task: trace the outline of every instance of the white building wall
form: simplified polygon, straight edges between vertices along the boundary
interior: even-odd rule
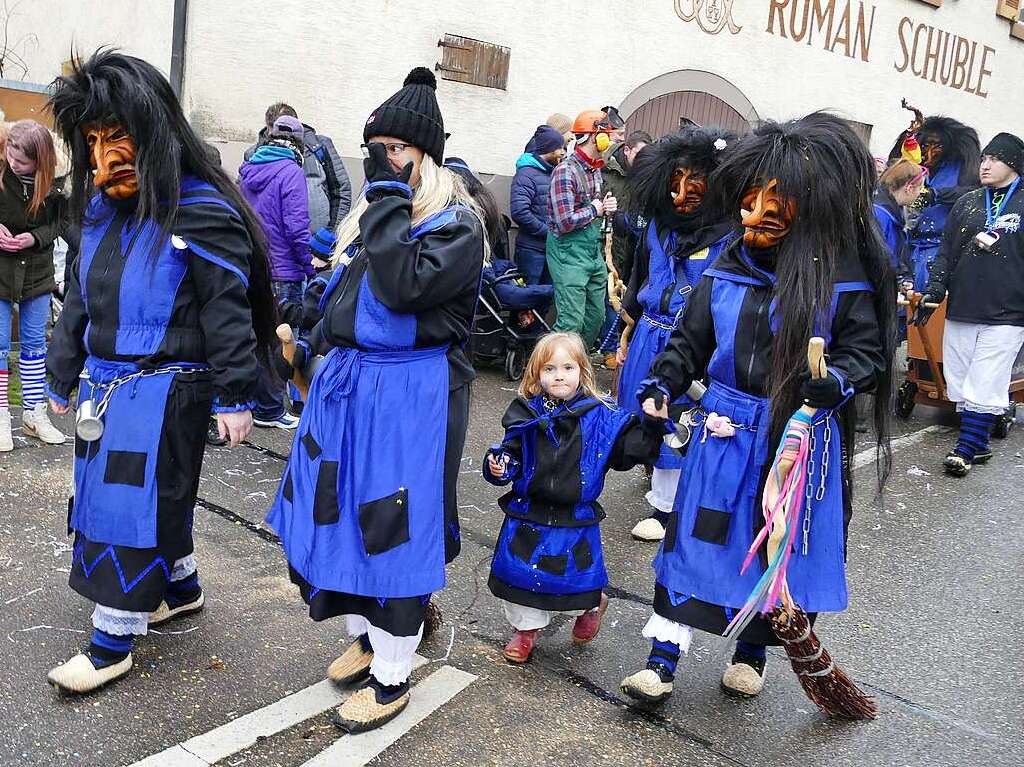
[[[713,72],[739,87],[762,117],[788,118],[821,108],[835,108],[849,118],[874,125],[872,150],[883,155],[910,118],[898,105],[902,96],[928,113],[946,113],[977,127],[983,141],[1001,129],[1024,131],[1024,101],[1019,96],[1024,64],[1024,42],[1010,38],[1008,24],[995,16],[991,0],[947,0],[939,10],[914,0],[706,0],[720,8],[730,6],[740,33],[709,34],[676,13],[692,9],[695,0],[605,0],[595,5],[565,0],[280,0],[271,4],[217,0],[189,0],[184,107],[203,135],[224,141],[225,165],[235,164],[243,145],[253,139],[269,103],[283,99],[294,105],[303,119],[334,139],[342,156],[358,157],[363,123],[372,110],[399,87],[410,67],[439,62],[438,40],[449,32],[511,47],[508,89],[503,91],[441,80],[438,94],[450,136],[448,149],[482,172],[507,174],[535,125],[557,110],[572,115],[584,108],[621,103],[634,89],[668,71],[692,69]],[[34,31],[39,44],[22,54],[30,61],[29,81],[49,82],[73,45],[85,52],[101,44],[115,44],[150,60],[165,71],[169,68],[172,0],[30,0],[19,5],[11,23],[13,39]],[[893,64],[902,58],[897,28],[903,16],[967,37],[991,48],[986,99],[896,71]],[[771,7],[807,4],[838,8],[834,23],[840,24],[843,8],[874,10],[869,62],[825,50],[820,43],[797,43],[767,31]],[[585,20],[572,17],[585,9]]]
[[[1024,67],[1024,42],[1010,39],[1008,24],[996,17],[987,0],[949,0],[939,10],[914,0],[879,0],[863,4],[875,10],[868,63],[767,32],[771,0],[734,0],[733,17],[741,32],[712,35],[678,17],[675,6],[690,7],[693,0],[608,0],[593,6],[569,0],[443,0],[351,0],[319,3],[308,0],[275,0],[272,14],[255,14],[249,4],[191,0],[186,77],[187,110],[207,135],[238,141],[251,140],[267,103],[287,99],[306,121],[332,136],[343,156],[358,157],[363,123],[372,110],[398,88],[412,65],[432,66],[441,59],[437,41],[449,32],[511,47],[510,73],[506,92],[440,80],[439,98],[451,138],[447,149],[482,172],[507,174],[535,125],[557,110],[572,115],[585,108],[618,103],[642,83],[672,70],[693,69],[713,71],[741,89],[762,117],[787,118],[829,106],[856,120],[874,125],[872,150],[884,154],[910,117],[898,104],[904,96],[927,113],[947,113],[977,127],[983,141],[1001,129],[1024,130],[1024,101],[1018,97]],[[904,15],[995,47],[985,99],[895,71],[894,63],[902,59],[896,28]],[[571,16],[586,7],[586,22]],[[855,19],[859,2],[851,2]]]
[[[9,0],[8,39],[12,48],[28,65],[28,73],[22,78],[13,70],[5,75],[34,83],[47,84],[60,74],[62,64],[72,58],[72,48],[78,54],[89,53],[101,46],[113,46],[149,61],[166,73],[170,68],[171,28],[174,0],[20,0]],[[0,6],[0,22],[5,10]]]

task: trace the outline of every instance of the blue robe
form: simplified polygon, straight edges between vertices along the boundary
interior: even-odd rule
[[[80,253],[72,271],[63,312],[54,331],[48,363],[51,397],[66,402],[79,382],[79,401],[104,402],[104,434],[92,443],[75,438],[75,494],[70,505],[69,528],[75,535],[70,582],[75,591],[108,607],[139,612],[154,610],[162,599],[174,561],[192,552],[192,520],[210,410],[248,410],[257,369],[248,294],[250,241],[240,214],[213,186],[186,175],[170,237],[153,220],[136,221],[132,209],[98,194],[89,205],[83,228]]]
[[[910,233],[908,246],[910,267],[913,271],[914,290],[925,291],[929,280],[929,269],[939,251],[946,222],[955,200],[947,202],[936,202],[924,208],[914,228]],[[961,166],[947,162],[941,166],[937,172],[926,180],[926,186],[937,193],[957,187]]]
[[[620,374],[618,386],[618,400],[620,407],[633,412],[640,412],[636,394],[641,382],[646,378],[652,362],[664,349],[672,330],[685,308],[687,295],[697,283],[706,268],[713,263],[736,235],[730,231],[707,246],[698,248],[689,253],[678,254],[676,244],[678,238],[675,230],[659,233],[656,219],[646,225],[644,243],[647,254],[647,279],[637,292],[636,301],[642,309],[642,314],[636,322],[629,340],[627,357]],[[655,463],[656,468],[669,470],[682,468],[682,456],[664,444]],[[677,401],[677,405],[692,404],[684,397]]]
[[[333,345],[314,375],[280,488],[266,520],[281,538],[292,576],[316,620],[348,613],[362,614],[378,627],[400,636],[415,635],[429,594],[445,586],[445,547],[444,478],[449,399],[449,345],[422,346],[419,315],[390,308],[378,295],[365,247],[344,270],[335,270],[318,302],[325,313],[321,325],[345,326],[355,343]],[[445,233],[456,221],[457,209],[447,209],[406,232],[409,240],[427,242],[432,234],[443,248],[453,245]],[[469,257],[482,257],[479,229],[465,228],[462,249],[470,248]],[[451,534],[458,536],[457,521],[449,521]],[[325,336],[318,325],[310,338]]]
[[[667,382],[678,368],[707,371],[709,389],[699,404],[704,412],[728,416],[736,427],[735,436],[721,438],[696,432],[690,444],[663,544],[654,562],[656,579],[655,612],[670,620],[720,634],[736,610],[744,604],[764,570],[763,558],[755,557],[745,574],[739,572],[752,542],[763,523],[760,501],[766,472],[777,446],[769,443],[771,427],[770,400],[763,388],[778,320],[773,274],[756,267],[743,247],[733,247],[728,255],[705,272],[699,289],[691,299],[684,322],[653,367],[654,381]],[[843,459],[843,432],[835,411],[820,411],[814,420],[812,461],[807,480],[812,492],[807,540],[798,534],[788,573],[788,585],[795,600],[809,613],[846,609],[845,536],[849,505]],[[836,376],[847,399],[855,390],[871,386],[883,362],[877,352],[879,332],[871,302],[872,286],[854,272],[833,287],[833,306],[819,321],[816,333],[825,337],[830,358],[830,374]],[[776,642],[765,621],[757,620],[745,630],[742,639],[763,643]]]

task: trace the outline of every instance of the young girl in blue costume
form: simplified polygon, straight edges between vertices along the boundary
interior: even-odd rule
[[[629,175],[632,212],[647,223],[640,234],[635,263],[623,309],[636,321],[627,345],[620,346],[619,355],[623,365],[618,386],[619,406],[639,413],[636,393],[655,357],[663,351],[672,329],[685,309],[687,297],[706,268],[715,261],[735,235],[736,223],[724,214],[708,188],[708,177],[718,165],[728,144],[734,140],[734,135],[721,130],[689,127],[654,142],[637,155]],[[654,512],[631,530],[634,538],[645,541],[661,541],[679,480],[682,455],[663,444],[651,475],[651,488],[646,497]]]
[[[500,486],[512,483],[512,489],[498,500],[506,516],[497,541],[488,584],[492,593],[502,601],[506,617],[516,631],[504,649],[506,660],[523,664],[530,656],[538,631],[549,623],[553,614],[561,612],[577,616],[572,633],[575,643],[587,643],[597,635],[608,601],[602,590],[608,581],[603,559],[599,525],[605,514],[598,501],[608,469],[624,470],[653,459],[665,433],[664,422],[611,407],[596,391],[593,372],[582,340],[577,334],[553,333],[542,338],[531,355],[516,400],[507,408],[502,424],[506,431],[503,441],[488,452],[483,471],[485,480]],[[667,407],[662,407],[660,415],[667,419]]]
[[[308,352],[326,355],[316,370],[281,485],[266,520],[281,538],[291,574],[315,621],[343,615],[354,641],[328,670],[329,677],[339,685],[369,678],[335,713],[335,724],[351,733],[376,728],[398,715],[409,702],[409,678],[430,595],[445,586],[445,563],[458,553],[459,528],[453,498],[468,417],[469,385],[474,373],[464,348],[474,313],[485,250],[482,221],[462,181],[442,166],[445,132],[435,93],[436,81],[428,69],[416,68],[401,89],[373,112],[364,126],[366,185],[361,199],[338,229],[334,272],[325,286],[316,282],[321,318],[308,337]]]
[[[216,413],[219,432],[234,447],[249,434],[258,356],[266,363],[275,320],[265,242],[256,216],[187,122],[167,80],[147,61],[102,49],[56,81],[51,103],[56,125],[71,152],[72,220],[82,221],[80,249],[69,276],[63,311],[54,330],[47,366],[51,407],[65,413],[77,385],[80,418],[91,408],[103,425],[102,434],[88,433],[84,419],[75,443],[74,494],[67,526],[75,535],[69,581],[74,590],[95,603],[92,640],[86,650],[53,669],[47,679],[67,692],[88,692],[131,671],[133,643],[154,625],[201,609],[205,603],[193,550],[192,524],[210,410]]]
[[[812,428],[812,456],[807,478],[810,497],[787,574],[792,598],[810,614],[846,609],[845,540],[851,509],[850,458],[856,418],[850,400],[855,393],[875,390],[875,428],[885,476],[888,466],[888,414],[895,327],[895,284],[887,252],[872,215],[873,161],[856,135],[838,117],[817,113],[785,124],[766,123],[736,144],[711,181],[724,192],[726,209],[738,212],[744,232],[705,273],[690,298],[683,318],[638,395],[646,413],[681,395],[695,378],[708,378],[708,390],[699,403],[703,412],[729,417],[733,428],[693,434],[663,544],[654,563],[656,578],[654,613],[642,632],[653,643],[646,668],[622,680],[622,692],[641,701],[662,701],[671,693],[676,665],[689,646],[693,628],[721,635],[737,610],[744,605],[764,570],[763,552],[742,575],[742,563],[763,522],[759,497],[785,424],[803,402],[819,409]],[[779,643],[761,615],[743,631],[721,683],[727,692],[743,696],[758,695],[764,684],[765,646]],[[815,335],[826,338],[829,376],[811,381],[806,362],[808,340]]]

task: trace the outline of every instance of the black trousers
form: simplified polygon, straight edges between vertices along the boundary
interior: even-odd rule
[[[461,539],[458,515],[457,487],[469,418],[470,394],[471,383],[467,383],[462,386],[449,392],[443,485],[445,536],[445,564],[452,562],[461,551]]]

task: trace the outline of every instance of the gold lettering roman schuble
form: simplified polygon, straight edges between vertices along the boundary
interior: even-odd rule
[[[956,90],[987,98],[986,81],[993,74],[992,63],[996,53],[996,49],[973,40],[922,22],[914,23],[910,17],[902,17],[897,26],[899,51],[893,65],[896,72],[905,73]]]

